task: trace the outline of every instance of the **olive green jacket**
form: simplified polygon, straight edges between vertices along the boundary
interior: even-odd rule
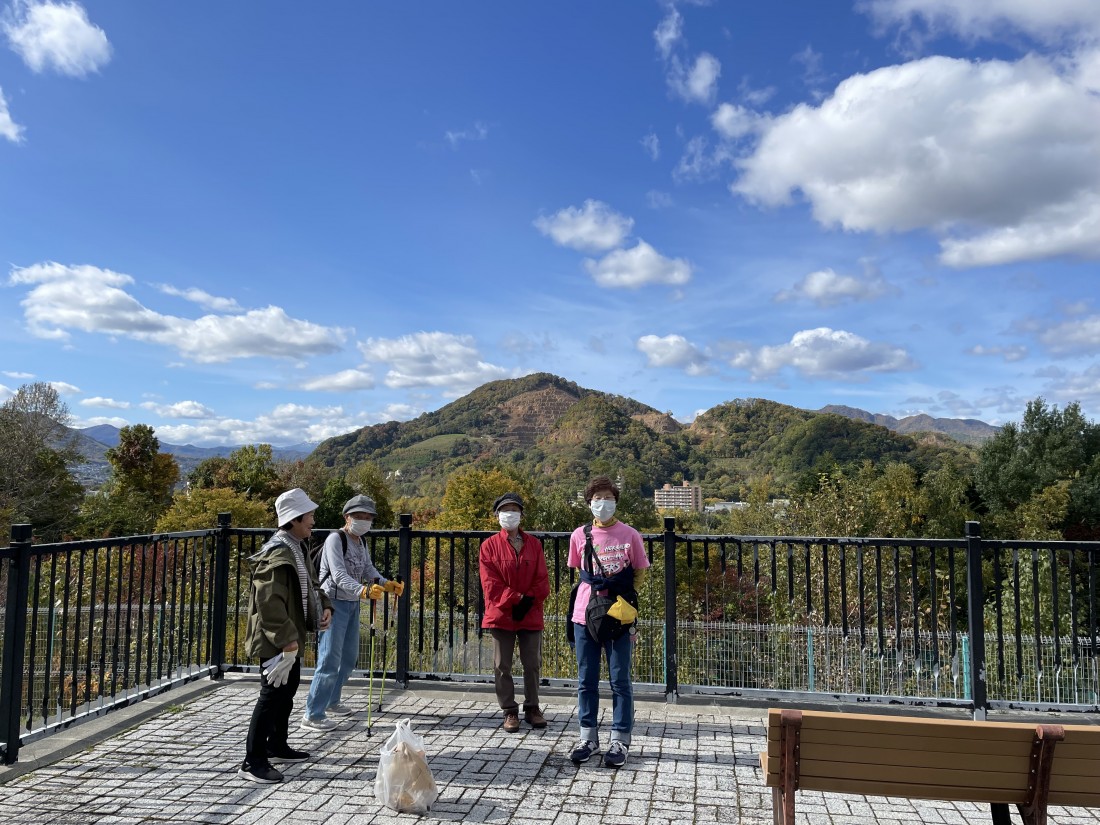
[[[308,612],[303,611],[300,581],[292,543],[300,547],[297,540],[281,529],[249,560],[253,567],[246,637],[246,655],[266,659],[276,655],[292,642],[298,642],[299,657],[302,655],[308,631],[317,631],[316,621],[325,609],[331,610],[331,601],[319,588],[313,566],[307,554],[301,549],[305,568],[310,580],[307,586]]]

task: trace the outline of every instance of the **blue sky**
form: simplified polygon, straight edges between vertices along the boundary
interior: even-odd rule
[[[545,371],[672,412],[681,422],[733,398],[762,397],[805,408],[841,403],[883,413],[1016,420],[1035,396],[1100,417],[1100,310],[1095,272],[1100,252],[1100,4],[1086,0],[902,0],[745,2],[336,2],[308,8],[284,2],[186,3],[0,1],[0,400],[29,380],[53,381],[80,425],[149,423],[164,441],[202,445],[315,441],[360,427],[433,410],[487,381]]]

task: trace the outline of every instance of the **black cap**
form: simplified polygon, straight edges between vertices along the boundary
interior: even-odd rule
[[[496,513],[502,505],[511,503],[519,506],[521,513],[524,509],[523,499],[516,493],[512,492],[508,492],[498,497],[493,503],[492,508],[492,512]]]

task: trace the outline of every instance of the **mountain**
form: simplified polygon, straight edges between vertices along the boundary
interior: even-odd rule
[[[817,411],[823,413],[831,413],[855,420],[873,423],[903,434],[914,434],[924,432],[935,432],[945,434],[963,443],[974,445],[979,445],[999,432],[1000,428],[975,419],[934,418],[925,414],[914,415],[899,419],[889,415],[873,414],[861,409],[839,405],[828,405]]]
[[[632,399],[592,390],[548,373],[492,382],[435,411],[406,422],[388,422],[329,439],[318,446],[310,459],[344,471],[367,459],[386,471],[397,495],[440,497],[452,472],[479,461],[495,461],[512,467],[520,475],[543,480],[543,486],[576,491],[593,472],[619,473],[646,495],[661,484],[685,479],[703,484],[705,497],[736,498],[747,480],[770,474],[780,489],[818,471],[870,462],[904,461],[924,470],[946,460],[969,460],[966,447],[942,438],[911,437],[876,424],[841,415],[803,410],[763,399],[738,399],[705,411],[686,427],[670,416]]]
[[[120,429],[106,424],[80,429],[70,429],[69,434],[74,440],[76,448],[85,459],[83,463],[73,468],[74,473],[84,486],[94,487],[103,484],[110,476],[110,465],[106,457],[107,449],[118,446]],[[227,457],[241,446],[198,447],[193,445],[176,445],[160,440],[160,450],[173,455],[180,467],[181,478],[185,477],[203,460],[216,456]],[[273,447],[272,454],[275,460],[294,461],[306,458],[317,445],[308,443],[302,443],[283,447]]]

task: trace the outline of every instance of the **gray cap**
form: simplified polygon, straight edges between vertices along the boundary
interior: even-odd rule
[[[518,506],[522,512],[524,509],[524,504],[522,499],[517,493],[509,492],[498,497],[493,503],[492,508],[492,512],[496,513],[504,504],[514,504]]]
[[[377,515],[377,511],[375,502],[371,497],[364,495],[356,495],[345,503],[342,512],[345,515],[355,512],[364,512],[373,515]]]

